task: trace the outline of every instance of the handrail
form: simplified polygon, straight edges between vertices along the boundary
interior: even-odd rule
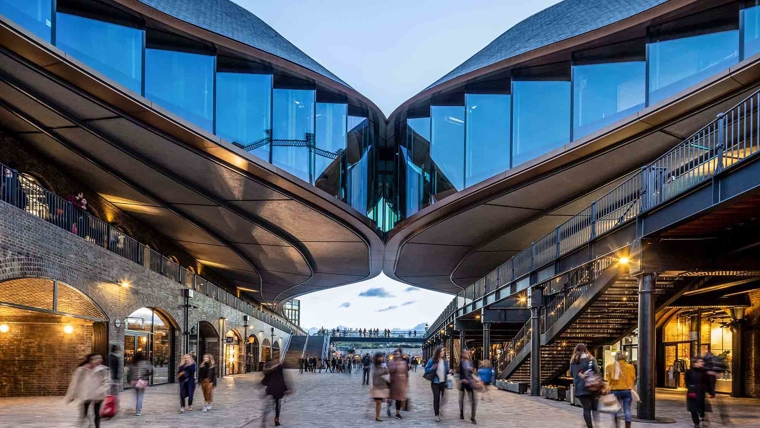
[[[530,325],[531,320],[528,320],[510,342],[499,357],[497,364],[499,373],[502,373],[513,360],[531,340],[532,332]]]
[[[69,200],[64,199],[41,186],[33,180],[22,175],[15,170],[0,163],[0,200],[16,207],[84,239],[89,242],[104,248],[133,262],[142,265],[155,272],[187,287],[267,323],[290,334],[304,330],[286,320],[267,314],[235,296],[222,290],[217,286],[181,266],[177,263],[141,243],[110,224],[95,217]]]
[[[537,241],[458,294],[453,301],[455,309],[450,308],[451,303],[429,328],[426,337],[435,332],[450,315],[457,310],[493,291],[490,287],[478,287],[479,282],[493,283],[494,271],[498,288],[502,288],[536,270],[548,265],[561,257],[586,245],[596,238],[634,220],[637,216],[654,208],[701,184],[727,168],[733,167],[760,151],[760,90],[757,90],[668,151],[625,178],[623,182]]]

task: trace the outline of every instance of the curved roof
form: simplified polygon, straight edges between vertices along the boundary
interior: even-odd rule
[[[426,90],[468,73],[527,52],[612,24],[664,3],[668,0],[566,0],[541,11],[518,23],[463,63],[431,85]]]
[[[169,15],[206,30],[245,44],[292,62],[322,75],[349,88],[350,86],[287,40],[271,27],[259,18],[244,8],[228,0],[139,0],[140,2]]]

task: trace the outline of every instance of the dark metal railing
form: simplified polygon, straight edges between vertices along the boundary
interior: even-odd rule
[[[507,345],[500,356],[497,362],[499,373],[503,372],[507,367],[531,340],[532,334],[532,330],[530,325],[531,321],[529,319],[511,341]]]
[[[708,124],[655,160],[623,179],[622,183],[524,250],[508,260],[496,269],[498,288],[505,287],[536,269],[549,264],[563,256],[585,246],[594,239],[634,220],[637,216],[674,198],[711,178],[717,173],[740,163],[760,151],[760,89],[720,115]],[[482,288],[475,286],[481,279],[463,291],[464,303],[455,297],[456,309],[447,308],[444,312],[449,315],[473,300],[482,298],[484,294],[477,294]],[[494,292],[490,287],[482,287],[483,293]],[[437,321],[429,331],[436,331],[440,326]],[[449,318],[443,314],[439,319]],[[484,279],[490,284],[488,276]]]
[[[185,286],[291,334],[295,332],[304,333],[301,328],[282,318],[264,312],[220,288],[152,249],[148,249],[147,254],[149,260],[145,263],[146,246],[109,224],[95,217],[79,207],[42,187],[32,179],[19,174],[19,172],[0,163],[0,200],[16,207],[86,240],[147,268]]]

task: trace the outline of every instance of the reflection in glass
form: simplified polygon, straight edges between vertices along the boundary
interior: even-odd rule
[[[424,118],[407,118],[407,131],[406,148],[401,148],[405,164],[406,180],[406,216],[410,216],[429,204],[430,198],[430,133],[431,120],[428,116]]]
[[[363,152],[362,156],[358,162],[352,165],[347,168],[349,193],[349,205],[364,215],[368,212],[368,199],[369,179],[368,181],[370,149],[368,149]]]
[[[271,109],[272,75],[225,72],[217,72],[216,134],[229,141],[236,142],[244,146],[252,153],[266,161],[270,160],[270,147],[268,141],[271,131]]]
[[[648,45],[649,59],[649,106],[687,88],[737,63],[739,56],[739,30],[732,30],[652,43]]]
[[[512,94],[513,100],[513,166],[516,166],[568,143],[570,136],[570,82],[562,81],[514,81]]]
[[[741,11],[743,18],[743,58],[748,58],[760,52],[760,6],[755,6]]]
[[[318,150],[314,150],[314,182],[316,186],[332,195],[340,197],[341,165],[341,152],[346,149],[347,139],[348,104],[316,103],[316,128],[315,143]]]
[[[51,0],[0,0],[0,13],[47,42],[51,42],[52,10],[52,4]]]
[[[434,168],[433,175],[435,200],[439,200],[464,188],[464,114],[465,110],[463,106],[431,106],[431,139],[430,152]]]
[[[466,94],[467,123],[466,128],[465,186],[470,186],[509,169],[510,159],[510,121],[511,101],[509,95],[495,94]]]
[[[315,90],[273,89],[273,140],[272,163],[276,166],[283,169],[309,183],[310,177],[309,147],[314,137]]]
[[[142,90],[142,65],[143,31],[139,29],[58,12],[56,26],[56,45],[63,50],[136,93],[140,94]]]
[[[646,70],[644,61],[585,65],[578,65],[573,67],[573,110],[574,114],[573,123],[573,139],[577,139],[615,122],[643,108],[645,103],[645,78]]]
[[[213,132],[214,72],[214,57],[206,55],[157,49],[145,49],[145,96],[152,101],[208,131]]]

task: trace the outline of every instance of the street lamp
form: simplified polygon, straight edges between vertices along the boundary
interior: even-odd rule
[[[274,327],[271,327],[271,343],[270,341],[271,349],[271,358],[275,357],[274,356],[274,336],[275,338],[274,329],[275,331]]]

